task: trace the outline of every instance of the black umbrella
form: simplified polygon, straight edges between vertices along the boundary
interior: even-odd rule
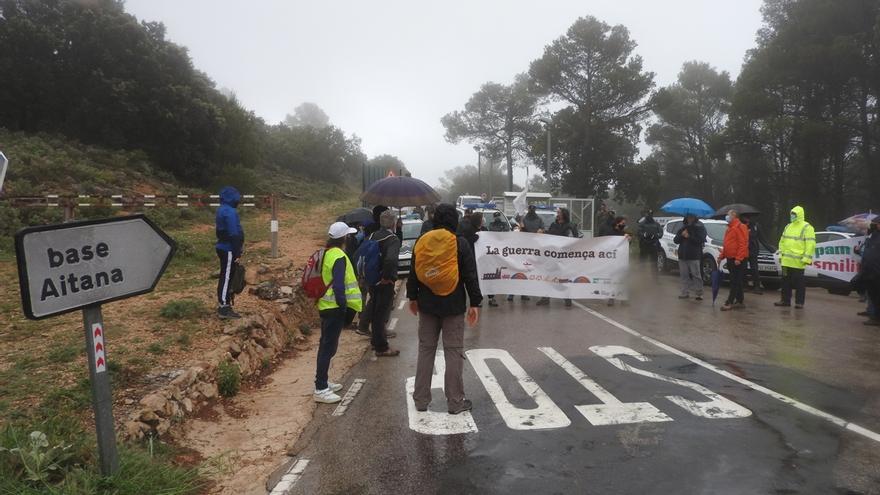
[[[360,224],[365,224],[373,221],[372,211],[367,208],[357,208],[338,217],[336,221],[344,222],[349,225]]]
[[[716,219],[723,219],[730,210],[735,210],[739,215],[752,216],[760,215],[760,211],[751,205],[738,203],[736,204],[731,204],[723,206],[717,210],[712,217]]]
[[[374,183],[361,195],[361,199],[370,204],[398,207],[411,206],[419,206],[437,203],[441,201],[439,194],[430,186],[419,179],[403,176],[396,176],[382,179]]]

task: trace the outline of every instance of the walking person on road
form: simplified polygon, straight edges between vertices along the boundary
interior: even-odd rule
[[[756,219],[753,217],[743,215],[742,221],[747,227],[749,231],[749,255],[747,272],[752,284],[751,290],[757,294],[763,294],[758,261],[758,257],[760,249],[760,236]]]
[[[855,248],[854,252],[862,257],[862,267],[864,267],[864,261],[868,256],[869,251],[874,248],[871,246],[877,246],[880,250],[880,236],[876,235],[880,230],[880,217],[876,217],[869,225],[865,240],[862,245]],[[859,294],[863,296],[867,303],[865,310],[857,313],[860,316],[864,316],[873,319],[880,317],[880,314],[877,313],[877,308],[874,301],[868,293],[866,288],[857,288]]]
[[[442,335],[446,366],[444,384],[449,414],[457,414],[472,409],[472,402],[465,397],[463,378],[463,356],[465,315],[470,326],[476,325],[479,319],[479,307],[482,301],[475,260],[467,241],[456,236],[458,217],[455,207],[449,204],[440,204],[435,211],[435,229],[421,237],[414,246],[412,261],[412,273],[407,282],[407,297],[410,301],[410,311],[418,317],[419,348],[413,398],[417,411],[427,411],[431,398],[431,387],[436,350],[439,339]]]
[[[659,272],[657,268],[657,261],[659,245],[659,241],[662,236],[662,226],[656,222],[653,216],[653,209],[646,210],[644,219],[639,222],[637,231],[637,235],[639,242],[639,258],[642,265],[650,271],[654,280],[658,280],[659,276]]]
[[[604,236],[621,236],[625,237],[627,241],[631,241],[631,236],[626,232],[627,224],[627,218],[623,216],[616,216],[608,221],[608,227],[605,231]],[[607,306],[615,306],[615,298],[612,297],[607,300]],[[612,210],[607,213],[612,216],[615,212]]]
[[[376,357],[391,357],[398,356],[400,351],[389,347],[388,339],[397,336],[392,332],[386,332],[387,319],[392,308],[395,292],[395,285],[398,275],[398,267],[401,242],[397,235],[391,230],[395,228],[397,216],[392,210],[385,210],[379,216],[380,229],[371,235],[370,239],[379,244],[381,273],[380,281],[368,289],[372,303],[372,313],[369,318],[371,325],[371,343]]]
[[[237,189],[231,186],[227,186],[220,191],[220,206],[217,211],[215,219],[215,232],[217,239],[215,247],[220,263],[220,274],[217,287],[218,309],[218,318],[223,319],[237,319],[242,317],[232,309],[234,298],[231,281],[231,277],[242,255],[244,236],[237,209],[241,199],[241,195]]]
[[[567,237],[580,237],[577,227],[571,223],[569,210],[566,208],[560,208],[557,212],[556,220],[551,224],[547,230],[548,235],[553,235]],[[541,297],[538,301],[536,305],[540,306],[549,305],[550,301],[549,297]],[[564,299],[565,307],[572,307],[572,299]]]
[[[688,299],[693,291],[696,301],[702,301],[703,280],[701,274],[701,265],[703,254],[703,248],[705,244],[707,235],[705,228],[695,215],[686,215],[683,224],[674,237],[674,243],[679,245],[678,250],[680,281],[681,286],[679,299]]]
[[[737,211],[731,209],[726,216],[728,227],[723,240],[723,247],[718,259],[718,267],[726,259],[730,282],[730,292],[725,303],[721,308],[722,311],[728,311],[732,309],[744,309],[744,289],[743,291],[745,269],[749,254],[749,235],[747,227],[739,220]]]
[[[358,231],[342,222],[336,222],[330,226],[321,268],[322,279],[328,287],[325,293],[317,302],[321,323],[321,333],[317,358],[314,399],[318,403],[337,403],[342,399],[335,393],[343,388],[341,384],[330,382],[328,378],[330,363],[337,350],[339,338],[343,327],[354,318],[355,313],[363,309],[361,292],[352,263],[343,250],[347,236],[354,234]]]
[[[805,221],[805,213],[803,207],[795,206],[790,212],[790,223],[785,227],[779,243],[779,251],[783,274],[782,279],[781,300],[773,304],[779,307],[790,307],[793,288],[795,292],[795,309],[802,309],[805,303],[806,288],[804,275],[805,267],[812,264],[816,241],[815,231],[812,225]]]
[[[364,280],[359,280],[362,287],[362,293],[366,300],[363,311],[359,314],[358,324],[355,332],[360,335],[365,336],[371,336],[370,329],[372,321],[373,309],[373,302],[369,295],[369,291]],[[367,238],[374,233],[381,229],[380,220],[381,214],[390,209],[386,206],[382,205],[376,205],[372,211],[373,222],[366,226],[364,233]],[[390,314],[390,310],[385,316],[386,324]]]

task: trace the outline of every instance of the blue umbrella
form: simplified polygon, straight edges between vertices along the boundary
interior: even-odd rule
[[[720,269],[716,268],[711,275],[712,299],[713,306],[714,306],[721,284],[723,275]]]
[[[661,209],[666,212],[677,214],[684,216],[692,214],[698,217],[707,217],[715,214],[715,209],[703,201],[695,198],[677,198],[666,203]]]
[[[374,183],[361,195],[361,199],[370,204],[398,207],[411,206],[421,206],[440,202],[441,198],[435,190],[421,180],[404,176],[396,176],[382,179]]]

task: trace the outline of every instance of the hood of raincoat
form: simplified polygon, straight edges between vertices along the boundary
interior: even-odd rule
[[[220,193],[220,200],[221,204],[230,205],[228,206],[237,207],[241,200],[241,195],[236,188],[231,186],[227,186],[222,189]]]
[[[792,208],[791,213],[794,213],[796,216],[796,220],[797,222],[801,222],[805,221],[805,212],[802,206],[794,206],[796,207]]]

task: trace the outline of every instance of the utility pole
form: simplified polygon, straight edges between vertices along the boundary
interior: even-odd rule
[[[476,192],[482,195],[481,167],[481,149],[478,145],[473,147],[473,148],[477,153],[478,182],[478,189],[481,190]]]

